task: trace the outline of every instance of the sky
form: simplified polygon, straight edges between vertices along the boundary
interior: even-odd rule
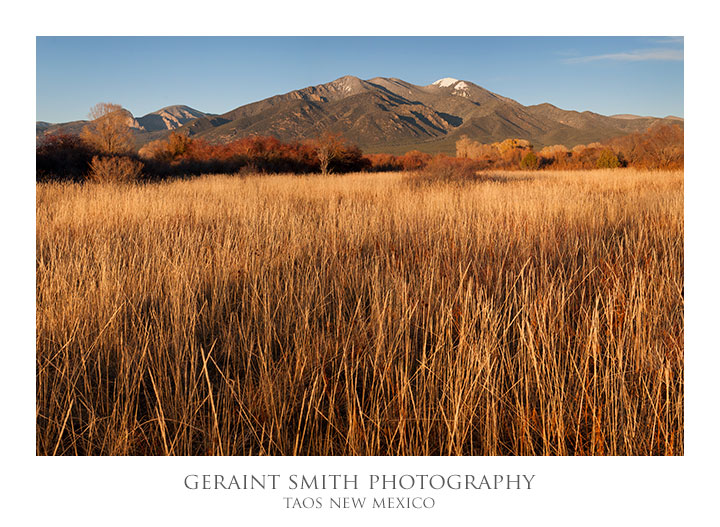
[[[417,85],[427,85],[440,78],[449,77],[469,81],[526,105],[548,102],[566,110],[591,111],[606,115],[625,114],[684,117],[684,39],[680,37],[635,37],[36,37],[36,121],[63,122],[87,118],[90,107],[99,102],[119,103],[138,117],[170,105],[183,104],[208,113],[224,113],[242,105],[308,86],[329,82],[347,74],[365,79],[393,76]]]

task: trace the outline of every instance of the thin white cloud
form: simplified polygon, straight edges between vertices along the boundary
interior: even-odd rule
[[[682,49],[657,48],[659,49],[647,49],[616,53],[587,56],[567,58],[563,61],[567,63],[583,63],[606,60],[630,62],[647,61],[680,61],[684,60],[684,54]]]
[[[658,39],[653,40],[653,42],[655,42],[663,44],[684,44],[684,37],[682,36],[670,36],[666,37],[662,37]]]

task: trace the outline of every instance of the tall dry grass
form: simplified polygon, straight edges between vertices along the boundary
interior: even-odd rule
[[[402,174],[352,175],[332,178],[285,176],[245,177],[218,176],[141,186],[49,184],[37,185],[37,454],[310,454],[663,455],[683,453],[683,172],[611,171],[500,174],[486,181],[463,185],[408,185]]]

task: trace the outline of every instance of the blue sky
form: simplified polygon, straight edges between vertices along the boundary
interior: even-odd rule
[[[92,104],[105,101],[121,104],[138,117],[171,104],[184,104],[205,112],[222,113],[248,103],[310,85],[328,82],[346,74],[368,79],[376,76],[395,77],[423,86],[445,76],[470,81],[526,105],[548,102],[564,109],[588,110],[608,115],[620,113],[661,116],[674,115],[683,117],[684,45],[682,37],[643,37],[36,37],[36,120],[62,122],[85,118]]]

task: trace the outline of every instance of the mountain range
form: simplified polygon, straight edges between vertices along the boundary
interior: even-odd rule
[[[251,135],[272,135],[283,141],[311,139],[325,132],[338,133],[368,152],[402,153],[415,149],[428,152],[454,152],[456,142],[462,135],[485,144],[511,138],[527,139],[537,147],[560,144],[570,147],[641,131],[658,122],[683,123],[683,119],[671,116],[665,118],[645,117],[627,114],[607,116],[587,111],[581,112],[561,109],[548,103],[528,106],[489,91],[471,82],[450,78],[440,79],[427,86],[418,86],[396,78],[377,77],[369,80],[346,76],[328,83],[304,88],[241,106],[223,114],[209,114],[181,105],[167,107],[138,118],[128,112],[128,123],[134,131],[138,146],[167,136],[172,130],[218,144]],[[36,137],[49,133],[79,133],[87,121],[54,124],[38,121],[36,125]]]

